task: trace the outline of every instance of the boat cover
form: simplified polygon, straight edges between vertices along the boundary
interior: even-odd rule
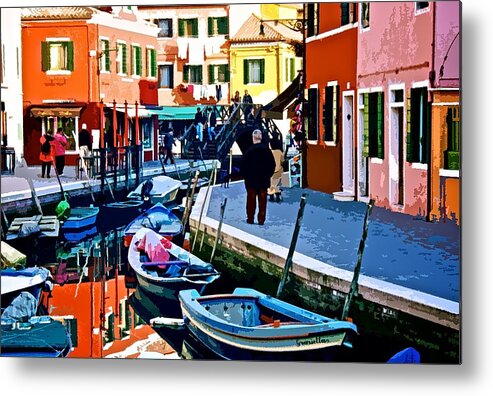
[[[14,321],[18,321],[25,322],[30,318],[36,314],[37,306],[37,301],[35,297],[30,293],[26,291],[22,291],[2,313],[1,318],[2,322],[10,319]]]
[[[169,192],[178,189],[182,184],[181,182],[170,177],[166,176],[159,176],[152,178],[152,188],[148,194],[151,195],[165,195]],[[131,193],[127,196],[130,198],[134,197],[137,198],[141,198],[141,194],[143,186],[147,182],[143,182]]]
[[[172,246],[170,241],[154,232],[146,232],[138,242],[136,247],[139,250],[146,253],[148,257],[151,262],[165,262],[169,261],[170,257],[169,250]]]
[[[17,269],[25,267],[26,263],[26,255],[25,255],[9,245],[5,242],[1,240],[1,246],[0,250],[1,256],[1,262],[0,269],[8,268],[12,268]]]

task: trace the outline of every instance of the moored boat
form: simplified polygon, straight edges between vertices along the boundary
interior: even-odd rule
[[[138,184],[140,185],[126,196],[130,200],[139,200],[143,201],[148,199],[153,205],[158,203],[165,204],[170,203],[174,201],[181,186],[182,186],[182,182],[167,176],[158,176]]]
[[[122,224],[131,220],[137,216],[144,204],[143,200],[129,200],[127,201],[121,201],[113,202],[101,205],[99,214],[98,218],[104,221],[107,220],[118,219],[118,222]]]
[[[79,229],[88,228],[92,226],[96,223],[97,216],[99,212],[99,207],[75,207],[70,209],[70,214],[68,218],[62,222],[62,230],[72,229]]]
[[[143,227],[151,229],[159,234],[159,235],[164,236],[170,239],[182,233],[183,229],[181,220],[169,209],[163,205],[158,203],[136,218],[130,223],[127,226],[124,230],[124,235],[123,237],[125,246],[129,246],[131,240],[137,231]]]
[[[41,267],[30,267],[17,270],[9,268],[0,271],[1,299],[1,304],[2,310],[11,304],[12,302],[21,292],[26,291],[30,293],[38,301],[43,290],[50,291],[53,285],[52,278],[49,271],[45,268]]]
[[[232,294],[202,296],[195,290],[183,290],[178,294],[186,326],[204,345],[220,359],[235,360],[290,360],[323,361],[339,359],[352,348],[352,340],[357,334],[357,327],[353,323],[329,318],[303,309],[252,289],[236,288]]]
[[[132,238],[128,251],[128,263],[135,272],[138,284],[147,292],[153,295],[166,298],[171,301],[178,302],[178,291],[185,289],[194,289],[202,293],[206,286],[218,278],[220,274],[211,264],[204,261],[151,230],[146,228],[141,228]]]

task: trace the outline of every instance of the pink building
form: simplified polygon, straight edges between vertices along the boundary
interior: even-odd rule
[[[459,16],[448,10],[452,8],[458,9],[459,2],[397,2],[359,3],[360,22],[359,26],[357,75],[358,83],[358,125],[356,157],[357,200],[375,199],[377,205],[399,212],[431,219],[432,194],[431,181],[432,165],[431,160],[432,144],[441,144],[443,134],[432,141],[432,127],[440,124],[432,120],[435,86],[444,55],[453,40],[453,29],[458,33]],[[458,90],[458,57],[449,60],[446,67],[447,77],[440,79],[439,84],[452,85],[454,90]]]

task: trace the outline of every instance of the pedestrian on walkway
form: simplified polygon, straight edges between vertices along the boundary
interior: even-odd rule
[[[284,155],[283,151],[282,138],[279,132],[274,132],[270,141],[270,146],[275,162],[275,170],[273,176],[272,174],[269,190],[268,188],[269,201],[274,202],[274,200],[279,203],[281,200],[281,192],[280,188],[283,169]]]
[[[209,108],[208,119],[208,129],[209,139],[211,140],[215,140],[216,138],[216,131],[215,129],[217,121],[216,109],[215,106],[213,106]]]
[[[45,178],[46,173],[46,178],[50,178],[51,165],[53,161],[53,146],[54,138],[50,129],[40,138],[41,148],[40,152],[41,168],[41,178]]]
[[[89,173],[89,162],[88,158],[91,156],[92,148],[92,138],[91,134],[87,131],[87,125],[83,122],[81,131],[79,132],[78,139],[80,157],[84,162],[86,172]]]
[[[247,217],[247,223],[253,224],[256,210],[257,200],[258,198],[258,212],[257,219],[259,225],[263,225],[266,219],[267,191],[270,185],[270,181],[275,169],[275,161],[271,151],[268,146],[262,143],[262,133],[259,129],[255,129],[252,134],[253,145],[248,148],[243,155],[242,168],[247,195],[246,209]]]
[[[197,109],[194,119],[194,123],[196,130],[196,138],[201,142],[203,142],[203,130],[205,121],[204,116],[199,106]]]
[[[63,128],[58,128],[55,136],[54,145],[55,163],[56,171],[59,176],[63,176],[63,172],[65,164],[65,152],[68,145],[68,141],[66,137],[63,132]]]
[[[244,117],[245,121],[247,121],[251,118],[253,118],[253,101],[252,96],[247,92],[249,91],[245,89],[243,98],[244,108]]]
[[[164,140],[165,153],[164,164],[166,165],[169,159],[171,164],[175,164],[174,156],[172,150],[173,152],[173,148],[174,144],[176,146],[173,129],[170,128],[166,134],[165,133]]]

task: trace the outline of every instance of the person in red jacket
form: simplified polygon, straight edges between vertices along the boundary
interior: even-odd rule
[[[54,145],[55,164],[57,173],[59,176],[63,176],[63,172],[65,164],[65,152],[68,145],[68,141],[66,137],[63,133],[63,128],[58,128],[55,136]]]
[[[41,146],[40,156],[41,164],[41,168],[42,172],[41,177],[44,178],[46,173],[46,178],[50,178],[51,164],[53,160],[53,148],[54,136],[53,138],[52,133],[49,129],[45,134],[41,136],[40,140]]]

